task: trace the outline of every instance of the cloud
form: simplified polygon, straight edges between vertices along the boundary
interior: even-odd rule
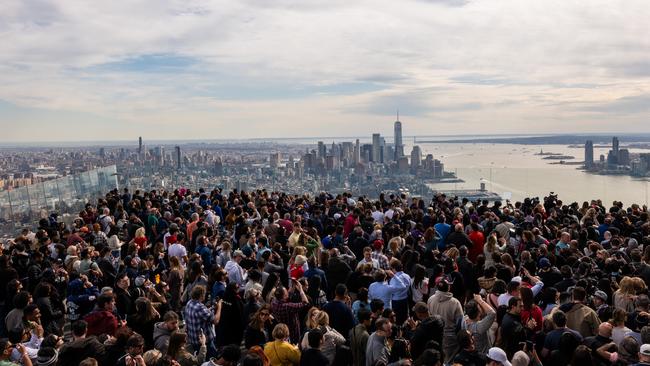
[[[150,127],[186,121],[210,133],[235,137],[243,133],[264,137],[270,132],[263,128],[237,128],[230,121],[256,126],[279,125],[284,133],[313,135],[331,130],[370,133],[383,120],[389,125],[397,108],[412,121],[412,133],[431,133],[431,125],[443,120],[468,131],[513,133],[533,128],[552,133],[568,123],[587,130],[612,128],[604,125],[588,125],[589,118],[624,118],[627,127],[648,131],[645,95],[650,95],[650,45],[647,22],[650,10],[645,0],[618,2],[595,0],[588,5],[564,1],[524,2],[517,0],[481,1],[445,0],[411,0],[400,2],[387,0],[333,1],[263,0],[225,1],[179,0],[90,3],[86,1],[7,0],[0,3],[0,100],[0,123],[7,124],[18,118],[26,123],[16,126],[10,138],[28,140],[35,133],[34,122],[74,126],[69,120],[86,120],[87,130],[100,129],[113,138],[140,129],[161,135],[168,133]],[[106,120],[125,124],[127,131],[112,132],[101,129]]]

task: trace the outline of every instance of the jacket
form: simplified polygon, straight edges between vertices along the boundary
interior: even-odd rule
[[[266,344],[264,348],[264,353],[269,360],[271,366],[295,366],[299,365],[301,355],[299,349],[295,346],[287,342],[275,340]]]
[[[350,333],[350,340],[351,350],[353,357],[353,366],[365,366],[365,362],[366,350],[369,334],[366,328],[363,324],[359,324],[353,328]]]
[[[96,311],[89,314],[84,319],[88,324],[87,335],[94,335],[98,336],[104,334],[108,335],[113,336],[118,327],[118,321],[113,313],[105,310],[99,310],[101,311]]]
[[[437,291],[432,297],[430,297],[427,303],[430,315],[440,315],[445,323],[444,332],[445,337],[449,337],[456,338],[456,326],[457,322],[463,315],[463,310],[459,301],[455,298],[454,298],[450,292]]]
[[[595,311],[586,305],[579,303],[574,303],[570,310],[566,311],[567,327],[577,331],[585,338],[594,336],[598,334],[598,328],[601,322]]]
[[[154,348],[160,351],[164,354],[166,354],[169,342],[170,336],[172,332],[165,327],[163,322],[159,322],[154,325],[153,340],[154,344]]]

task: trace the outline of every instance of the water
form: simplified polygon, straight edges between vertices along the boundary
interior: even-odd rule
[[[545,196],[552,192],[559,194],[559,198],[566,202],[600,199],[607,205],[615,200],[620,201],[627,205],[633,203],[648,204],[648,193],[650,186],[648,181],[626,176],[605,176],[588,173],[579,170],[580,166],[572,165],[550,165],[554,160],[542,160],[543,156],[535,155],[542,149],[546,152],[558,153],[575,156],[574,160],[566,161],[584,161],[584,148],[572,148],[562,145],[545,145],[541,146],[506,144],[474,144],[418,143],[424,154],[430,153],[443,162],[446,170],[455,172],[465,183],[446,183],[429,185],[435,189],[447,190],[454,189],[478,189],[482,178],[485,182],[487,189],[506,197],[511,196],[513,200],[520,200],[526,197]],[[607,155],[608,149],[594,148],[594,156],[597,161],[601,154]],[[405,151],[411,153],[412,141],[406,141]],[[631,153],[646,152],[648,151],[631,149]]]

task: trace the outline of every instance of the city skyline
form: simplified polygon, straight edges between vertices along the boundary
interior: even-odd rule
[[[8,142],[49,141],[95,141],[126,140],[131,136],[146,135],[150,139],[172,140],[178,137],[178,126],[186,126],[189,132],[182,137],[211,139],[300,137],[307,136],[361,136],[372,130],[391,137],[392,124],[385,123],[398,107],[412,135],[430,135],[532,133],[618,133],[650,132],[650,34],[646,23],[650,10],[645,1],[544,2],[447,0],[365,1],[356,2],[283,0],[271,3],[249,0],[235,3],[187,1],[90,4],[79,2],[23,2],[11,0],[0,5],[1,40],[0,45],[0,124],[8,127],[2,138]]]

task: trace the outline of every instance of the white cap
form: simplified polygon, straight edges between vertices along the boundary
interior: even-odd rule
[[[506,353],[501,348],[495,347],[491,347],[487,353],[487,357],[491,360],[495,361],[502,364],[504,366],[512,366],[510,362],[508,360]]]

